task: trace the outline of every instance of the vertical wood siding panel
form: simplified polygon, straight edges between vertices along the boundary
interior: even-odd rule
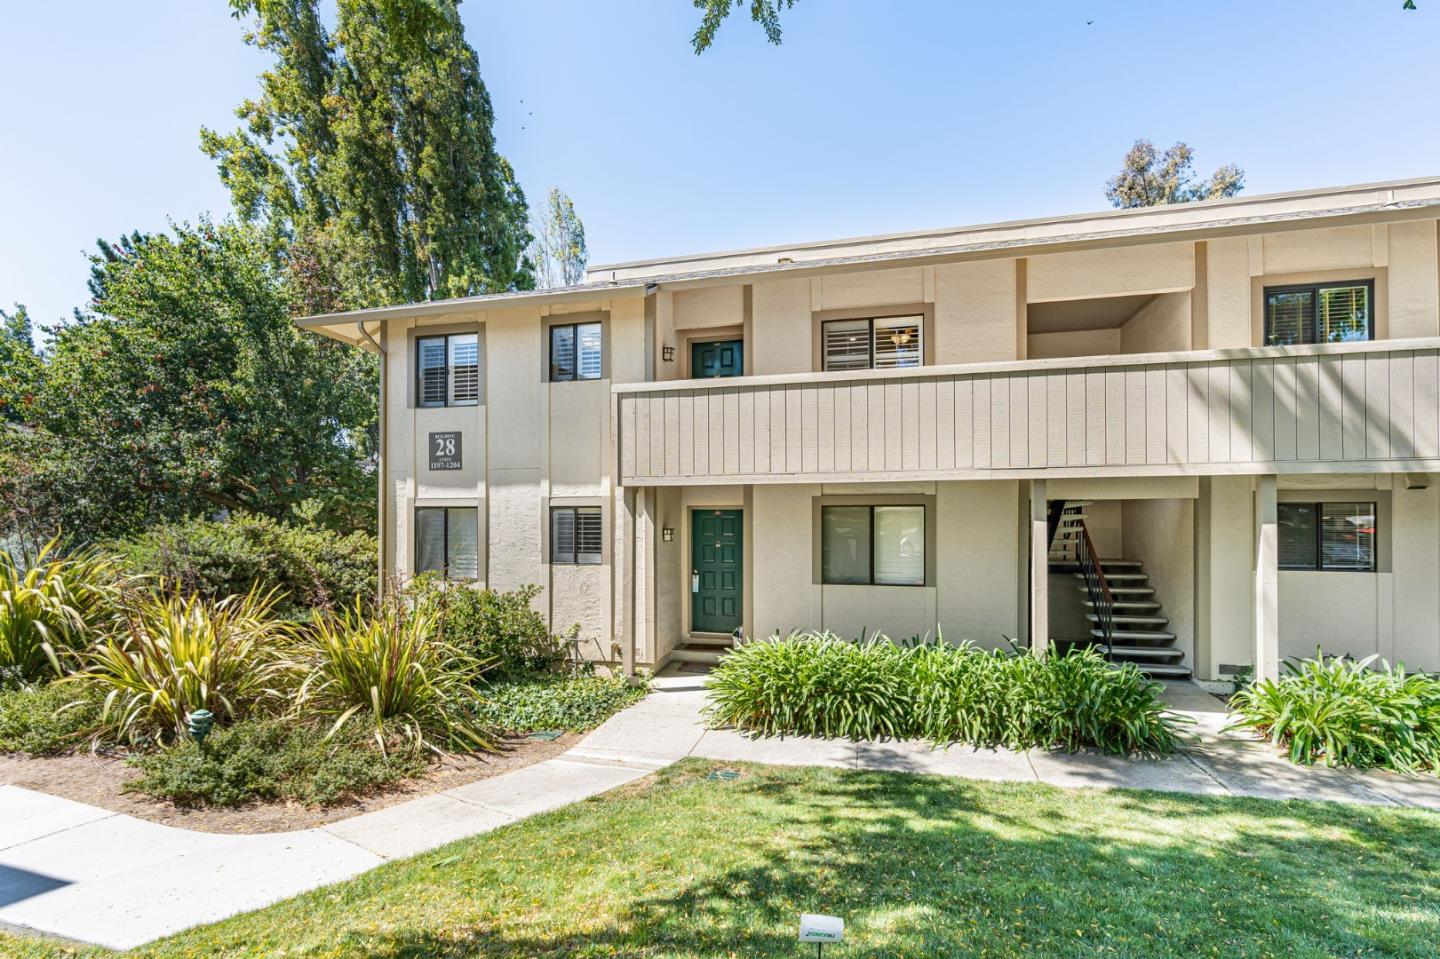
[[[710,440],[709,449],[710,476],[723,476],[726,472],[726,404],[723,390],[711,390],[708,397],[709,407]]]
[[[1366,360],[1364,356],[1341,355],[1341,458],[1349,460],[1365,458],[1367,445],[1365,400],[1366,394]]]
[[[919,400],[919,384],[917,380],[909,379],[898,382],[899,390],[886,396],[898,394],[898,401],[900,409],[901,439],[901,468],[912,471],[919,469],[921,440],[920,433]]]
[[[1083,466],[1086,461],[1087,413],[1086,377],[1082,370],[1073,370],[1066,373],[1067,443],[1066,466]]]
[[[1297,458],[1297,427],[1299,416],[1296,375],[1296,365],[1293,357],[1277,358],[1273,365],[1272,393],[1275,459],[1289,461]]]
[[[738,409],[739,457],[738,464],[740,473],[745,476],[754,475],[755,431],[755,391],[751,388],[743,388],[738,391]]]
[[[1125,371],[1121,369],[1104,371],[1105,391],[1105,414],[1104,418],[1105,436],[1105,457],[1104,462],[1108,465],[1124,465],[1126,455],[1126,426]]]
[[[757,475],[766,475],[773,472],[771,464],[771,414],[770,407],[772,390],[767,387],[757,387],[754,393],[755,427],[755,471]]]
[[[1190,435],[1192,400],[1192,387],[1191,372],[1187,364],[1177,364],[1165,370],[1166,415],[1165,462],[1175,464],[1192,462]]]
[[[1147,437],[1147,418],[1148,410],[1146,384],[1147,371],[1145,367],[1133,367],[1124,370],[1124,439],[1125,453],[1124,462],[1128,464],[1142,464],[1146,462]],[[1163,406],[1160,411],[1163,416]]]
[[[1366,413],[1365,428],[1364,458],[1372,459],[1388,459],[1391,455],[1391,385],[1390,367],[1392,354],[1378,353],[1366,355],[1364,364],[1365,376],[1364,404]]]
[[[937,435],[938,406],[937,401],[937,385],[935,380],[926,378],[918,381],[916,385],[916,401],[918,405],[918,430],[919,452],[918,468],[922,470],[935,470],[938,462]]]
[[[821,472],[833,472],[835,468],[835,441],[834,384],[824,383],[818,386],[816,401],[817,405],[817,469]]]
[[[944,470],[953,469],[955,464],[955,380],[948,378],[938,380],[935,387],[936,407],[935,439],[936,443],[936,468]]]
[[[681,472],[680,461],[680,395],[675,392],[667,392],[664,399],[664,439],[665,475],[674,476]]]
[[[619,414],[621,473],[622,479],[628,475],[641,475],[638,471],[636,442],[635,435],[638,417],[635,402],[627,402],[621,397]]]
[[[1025,382],[1027,401],[1028,421],[1027,425],[1028,445],[1026,464],[1031,468],[1044,467],[1048,459],[1047,379],[1044,373],[1034,372],[1026,375]]]
[[[694,472],[698,475],[708,475],[710,460],[710,397],[708,391],[693,390],[694,438]]]
[[[1416,456],[1416,429],[1414,375],[1415,361],[1414,354],[1409,352],[1390,353],[1389,375],[1390,425],[1391,455],[1398,458],[1411,458]]]
[[[1167,460],[1167,433],[1169,426],[1169,409],[1168,405],[1167,372],[1165,367],[1147,367],[1145,374],[1145,400],[1147,409],[1145,449],[1145,463],[1153,465],[1164,464]]]
[[[1067,437],[1068,429],[1067,406],[1067,375],[1062,369],[1044,374],[1046,401],[1046,455],[1043,464],[1048,467],[1063,467],[1067,461]]]
[[[786,473],[799,473],[804,471],[804,441],[805,425],[803,388],[798,386],[787,386],[785,390],[786,396]]]
[[[1208,462],[1228,462],[1230,457],[1230,367],[1227,361],[1207,363],[1208,395],[1207,414]]]
[[[1269,359],[1257,359],[1251,363],[1251,415],[1253,443],[1250,458],[1255,461],[1269,462],[1277,459],[1276,440],[1275,366]]]
[[[1432,350],[1423,350],[1415,352],[1413,365],[1414,381],[1414,434],[1417,456],[1431,458],[1440,455],[1440,352]]]
[[[883,472],[886,467],[886,442],[889,431],[884,399],[884,383],[880,381],[866,381],[864,385],[866,393],[867,412],[869,428],[868,441],[869,472]]]
[[[1084,373],[1085,389],[1085,465],[1102,465],[1105,461],[1105,433],[1106,429],[1105,384],[1106,377],[1104,371],[1091,370]]]
[[[955,442],[955,468],[960,469],[972,469],[975,463],[974,452],[976,444],[974,409],[974,380],[970,377],[959,377],[955,382]]]
[[[1296,459],[1302,461],[1317,461],[1321,459],[1322,436],[1322,420],[1320,394],[1321,372],[1317,357],[1297,357],[1295,361],[1296,379],[1297,444]]]
[[[851,417],[852,427],[852,469],[857,472],[864,472],[869,470],[869,456],[868,391],[864,382],[851,382],[850,387]]]
[[[649,397],[643,394],[621,395],[619,402],[621,441],[621,472],[622,480],[627,477],[650,475],[648,468],[648,419],[647,412]],[[630,452],[626,453],[627,433],[631,435],[628,441]]]
[[[1340,357],[1332,355],[1322,355],[1315,358],[1317,363],[1317,381],[1319,420],[1319,460],[1337,460],[1343,457],[1342,446],[1342,371]]]
[[[694,475],[694,392],[686,390],[678,394],[677,399],[678,422],[677,426],[679,454],[678,471],[679,475]]]
[[[973,420],[974,430],[974,469],[991,469],[993,460],[991,442],[992,426],[990,376],[977,376],[972,381]]]
[[[726,475],[734,475],[740,472],[740,441],[741,433],[739,391],[734,388],[725,388],[722,397],[724,416],[723,434],[724,442],[723,468]]]
[[[1253,368],[1250,360],[1237,360],[1230,363],[1229,442],[1229,458],[1231,462],[1250,462],[1253,458],[1254,417],[1253,396]]]
[[[1010,460],[1009,427],[1010,423],[1009,408],[1009,390],[1005,375],[992,375],[983,378],[989,395],[991,415],[991,468],[1009,468]]]
[[[788,443],[787,434],[787,427],[789,419],[787,411],[787,392],[785,386],[774,386],[769,389],[770,396],[771,472],[775,474],[782,474],[789,472],[787,460]]]
[[[1008,389],[1008,398],[1007,407],[1009,414],[1008,434],[1009,438],[1008,460],[1012,468],[1022,468],[1029,465],[1029,397],[1025,373],[1018,372],[1007,375],[1005,384]]]
[[[819,387],[813,384],[804,384],[796,388],[800,391],[801,405],[801,472],[817,472],[818,464],[818,397]]]
[[[1206,463],[1209,458],[1208,428],[1209,424],[1209,379],[1207,367],[1203,364],[1186,364],[1187,388],[1187,463]]]
[[[880,391],[884,404],[884,468],[887,472],[901,469],[903,465],[903,419],[904,411],[901,384],[896,381],[885,381]]]
[[[847,382],[836,384],[833,392],[832,403],[835,417],[834,436],[835,447],[834,451],[835,467],[837,471],[850,471],[852,467],[853,433],[851,411],[851,384]]]

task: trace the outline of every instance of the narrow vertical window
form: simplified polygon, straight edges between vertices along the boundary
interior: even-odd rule
[[[451,375],[450,398],[451,405],[476,405],[479,401],[479,367],[478,334],[465,334],[449,337],[449,359]]]
[[[447,373],[446,366],[446,346],[445,337],[423,337],[416,340],[418,363],[419,405],[423,407],[445,406]]]
[[[415,573],[438,572],[449,580],[474,580],[478,578],[480,549],[478,511],[475,507],[420,507],[415,510]]]
[[[603,553],[603,533],[602,508],[597,506],[591,507],[552,507],[551,512],[551,563],[592,565],[602,563]]]

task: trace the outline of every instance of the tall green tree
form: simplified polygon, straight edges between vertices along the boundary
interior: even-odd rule
[[[1216,169],[1208,178],[1196,179],[1193,166],[1193,149],[1183,142],[1178,142],[1161,154],[1148,139],[1138,139],[1126,154],[1121,171],[1105,183],[1105,196],[1116,208],[1133,208],[1232,197],[1244,189],[1244,171],[1232,163]]]
[[[584,225],[575,209],[573,202],[561,189],[551,187],[541,216],[533,231],[535,237],[530,258],[534,263],[538,287],[545,288],[576,285],[583,282],[588,258]]]
[[[31,446],[33,491],[58,498],[52,508],[38,512],[83,538],[125,533],[154,521],[230,509],[284,517],[307,500],[326,500],[324,514],[340,528],[365,527],[373,520],[373,474],[368,465],[376,414],[373,357],[298,329],[291,320],[295,306],[285,274],[275,266],[258,231],[244,225],[201,223],[133,241],[127,256],[91,258],[101,275],[93,312],[56,330],[49,348]]]
[[[30,419],[35,396],[40,386],[43,366],[41,358],[34,345],[32,323],[24,306],[17,304],[13,313],[0,310],[0,423],[25,423]]]
[[[742,8],[748,5],[750,18],[762,27],[769,42],[776,45],[781,44],[780,11],[794,6],[796,0],[693,0],[694,7],[702,12],[701,22],[692,38],[692,48],[697,55],[702,53],[712,45],[720,27],[734,9]]]
[[[247,42],[274,55],[275,64],[260,76],[261,93],[236,109],[243,126],[229,134],[202,129],[202,149],[215,160],[241,219],[261,225],[274,254],[293,272],[302,311],[313,312],[530,288],[534,277],[524,254],[530,239],[525,199],[509,163],[495,148],[492,103],[480,75],[476,52],[465,42],[457,0],[337,0],[333,34],[325,25],[318,0],[230,0],[235,15],[251,24]]]

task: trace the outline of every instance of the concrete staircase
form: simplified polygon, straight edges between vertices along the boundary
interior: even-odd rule
[[[734,647],[735,639],[732,634],[691,633],[687,640],[670,653],[670,662],[687,663],[713,666],[718,664],[722,655]]]
[[[1176,646],[1177,636],[1168,630],[1169,621],[1139,560],[1103,559],[1099,562],[1112,596],[1110,645],[1106,645],[1100,617],[1088,595],[1083,603],[1089,611],[1087,618],[1093,625],[1091,632],[1096,648],[1118,662],[1132,662],[1151,677],[1171,679],[1189,677],[1192,671],[1183,664],[1184,651]],[[1082,574],[1076,573],[1080,591],[1085,591]]]

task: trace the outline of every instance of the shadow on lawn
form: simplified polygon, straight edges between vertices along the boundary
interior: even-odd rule
[[[728,820],[738,810],[776,819],[774,828],[716,846],[715,824],[700,821],[651,839],[669,844],[702,843],[730,868],[702,856],[675,865],[665,894],[608,904],[610,914],[584,935],[572,932],[595,917],[577,916],[564,932],[522,922],[432,931],[399,931],[380,941],[366,935],[363,953],[388,958],[631,956],[752,957],[800,955],[793,934],[799,911],[831,912],[847,918],[847,943],[834,957],[857,956],[1209,956],[1432,956],[1440,934],[1440,819],[1407,812],[1386,819],[1363,807],[1236,800],[1221,802],[1180,794],[1059,790],[881,773],[751,771],[739,784],[701,782],[693,765],[669,775],[669,790],[730,789]],[[700,820],[713,795],[693,804]]]

